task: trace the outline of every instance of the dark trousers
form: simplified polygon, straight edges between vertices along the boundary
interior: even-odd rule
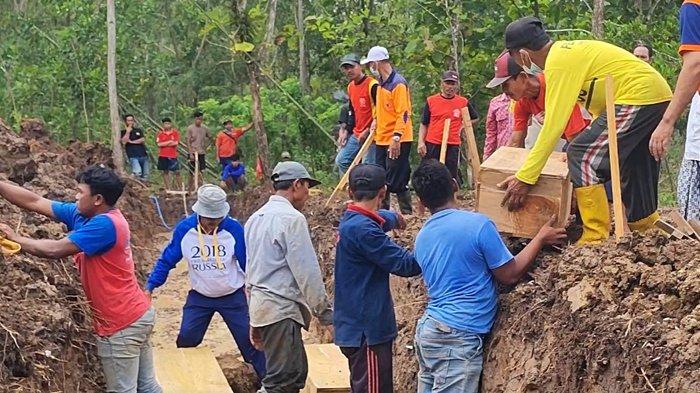
[[[266,393],[297,393],[304,388],[308,372],[308,364],[301,334],[301,325],[291,319],[285,319],[270,325],[259,327],[263,349],[266,354],[267,364],[267,374],[261,382]]]
[[[622,197],[625,206],[628,221],[633,222],[646,218],[657,210],[659,165],[650,153],[648,147],[651,134],[659,123],[669,103],[665,102],[657,104],[637,106],[629,105],[615,105],[615,111],[618,135],[618,151],[620,166]],[[568,164],[572,182],[575,188],[605,183],[611,179],[607,122],[607,113],[603,113],[597,118],[568,145],[567,150]]]
[[[215,311],[220,314],[229,329],[244,360],[248,363],[252,364],[258,376],[262,379],[266,375],[265,357],[264,353],[255,349],[250,341],[249,330],[249,316],[248,307],[243,289],[240,289],[231,294],[216,298],[207,297],[193,290],[189,291],[183,313],[181,326],[176,343],[178,348],[189,347],[196,347],[201,343]]]
[[[460,176],[458,171],[460,151],[460,145],[453,145],[447,144],[447,151],[445,160],[445,164],[449,170],[453,178],[461,185]],[[426,154],[423,158],[423,160],[434,159],[439,160],[440,156],[441,145],[428,142],[426,142]]]
[[[398,194],[407,191],[411,173],[411,169],[409,159],[412,146],[412,142],[402,142],[400,148],[400,156],[396,159],[390,159],[388,155],[388,146],[376,146],[375,156],[377,165],[383,166],[387,170],[386,178],[389,193],[394,193]]]
[[[391,342],[368,346],[364,341],[361,347],[341,347],[341,352],[347,357],[350,371],[352,393],[393,393],[393,366],[392,362],[393,358],[392,350],[393,342]]]

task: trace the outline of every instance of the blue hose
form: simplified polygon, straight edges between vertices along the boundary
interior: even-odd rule
[[[157,212],[164,227],[165,226],[169,231],[173,228],[167,224],[164,218],[158,199],[155,195],[151,195],[150,198],[153,203],[154,203],[157,210]]]

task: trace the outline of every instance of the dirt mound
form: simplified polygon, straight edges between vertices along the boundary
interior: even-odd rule
[[[569,392],[616,392],[647,391],[681,392],[700,391],[700,245],[692,240],[670,242],[663,236],[633,234],[617,245],[611,242],[597,247],[581,248],[569,247],[561,254],[549,254],[542,257],[529,282],[522,283],[500,297],[500,315],[491,341],[487,346],[484,374],[484,392],[564,391]]]
[[[0,273],[5,279],[0,287],[0,307],[3,311],[0,320],[0,340],[4,341],[2,361],[0,365],[0,386],[10,391],[66,391],[95,392],[103,391],[101,367],[96,356],[89,309],[71,259],[51,261],[20,254],[12,257],[0,258]],[[74,178],[77,172],[88,165],[98,163],[111,164],[111,152],[101,145],[73,143],[66,149],[51,142],[42,122],[32,119],[21,122],[21,136],[16,134],[0,119],[0,179],[8,179],[48,198],[67,201],[74,200],[76,185]],[[158,222],[146,190],[135,182],[129,181],[118,206],[124,212],[132,230],[132,245],[139,275],[144,276],[144,266],[152,261],[155,251],[145,244],[159,230],[153,223]],[[35,238],[57,238],[65,234],[63,226],[38,215],[24,212],[0,199],[0,216],[3,222],[15,227],[20,225],[20,233]]]

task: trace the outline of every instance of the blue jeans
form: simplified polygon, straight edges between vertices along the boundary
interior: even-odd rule
[[[149,161],[148,157],[144,156],[145,157],[129,157],[129,161],[131,165],[133,175],[139,177],[144,180],[148,178],[149,172]]]
[[[255,349],[250,341],[250,330],[248,305],[242,288],[233,293],[217,298],[207,297],[194,290],[189,291],[183,310],[181,327],[176,342],[177,347],[196,347],[201,343],[215,311],[219,313],[228,327],[245,362],[252,364],[258,376],[262,379],[266,373],[265,357],[264,353]]]
[[[150,339],[155,321],[155,310],[151,306],[141,318],[129,326],[108,337],[97,337],[97,353],[103,367],[106,383],[106,391],[120,393],[161,393],[162,390],[155,377],[152,347],[150,343]]]
[[[419,363],[418,386],[418,393],[477,393],[483,364],[483,335],[467,333],[453,329],[426,314],[418,321],[415,338],[415,347]]]
[[[341,178],[348,169],[361,148],[361,145],[358,138],[354,134],[347,138],[346,144],[338,152],[335,162],[339,170],[339,173]],[[372,143],[363,160],[363,163],[370,164],[376,164],[375,155],[376,144]]]

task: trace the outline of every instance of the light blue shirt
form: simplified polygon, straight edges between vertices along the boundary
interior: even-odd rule
[[[417,236],[415,243],[415,256],[423,272],[423,277],[428,290],[429,302],[425,313],[454,329],[470,333],[483,334],[489,333],[496,317],[497,305],[497,290],[491,270],[503,266],[514,258],[503,242],[493,222],[484,215],[456,209],[447,209],[434,214],[425,224]]]

